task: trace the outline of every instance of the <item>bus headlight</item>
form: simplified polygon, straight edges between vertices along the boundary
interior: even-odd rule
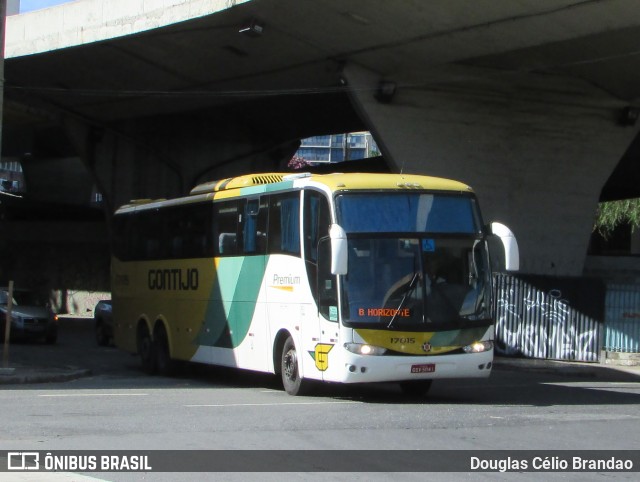
[[[349,343],[345,343],[344,346],[347,350],[353,353],[360,355],[383,355],[388,350],[385,348],[367,344]]]
[[[463,351],[466,353],[479,353],[488,351],[493,348],[493,341],[488,340],[486,341],[479,341],[463,347]]]

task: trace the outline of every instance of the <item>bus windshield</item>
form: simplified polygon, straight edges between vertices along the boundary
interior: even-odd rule
[[[481,232],[481,223],[475,198],[470,195],[450,194],[439,194],[407,191],[406,192],[343,194],[336,197],[336,207],[339,224],[349,233],[444,233],[477,234]]]
[[[342,282],[343,321],[351,326],[373,325],[379,328],[414,330],[440,330],[473,322],[488,322],[490,318],[490,277],[486,244],[480,232],[480,224],[473,198],[469,196],[443,196],[420,193],[381,196],[378,192],[375,196],[341,195],[337,201],[339,223],[347,230],[349,251],[348,272]]]

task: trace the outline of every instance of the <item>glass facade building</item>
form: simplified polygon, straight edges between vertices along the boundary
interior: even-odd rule
[[[372,137],[369,132],[356,132],[350,133],[315,136],[303,139],[296,155],[311,163],[322,163],[341,162],[347,160],[356,160],[378,155],[378,150]]]

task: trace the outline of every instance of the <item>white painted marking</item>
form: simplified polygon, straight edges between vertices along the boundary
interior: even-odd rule
[[[194,404],[185,405],[183,406],[191,408],[198,407],[236,407],[259,406],[278,406],[301,405],[317,405],[340,404],[357,404],[363,402],[353,401],[340,401],[338,402],[292,402],[270,403],[249,403],[227,404]]]
[[[97,393],[93,394],[41,394],[37,396],[42,397],[100,397],[108,397],[112,396],[116,397],[123,396],[144,396],[149,395],[146,393]]]

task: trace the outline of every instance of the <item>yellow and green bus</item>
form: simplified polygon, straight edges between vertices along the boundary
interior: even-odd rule
[[[281,374],[285,391],[293,395],[305,393],[310,381],[353,383],[398,382],[405,393],[425,394],[434,378],[488,377],[492,369],[494,328],[491,313],[491,272],[488,246],[491,233],[483,224],[475,195],[466,184],[428,176],[393,174],[350,174],[268,173],[241,176],[198,185],[188,196],[176,199],[134,201],[115,212],[112,269],[114,339],[117,346],[140,355],[144,369],[150,373],[165,373],[179,360]]]

